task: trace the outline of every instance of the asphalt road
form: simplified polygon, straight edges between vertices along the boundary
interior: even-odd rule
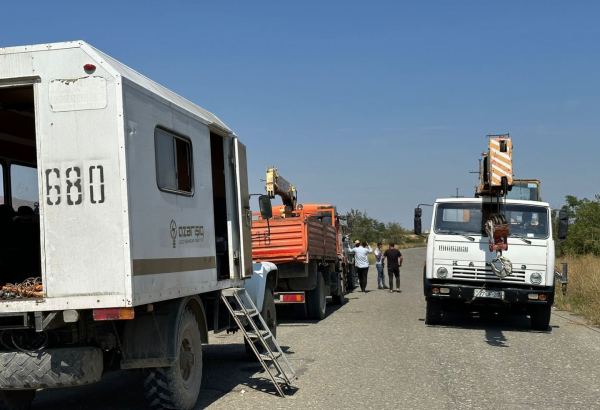
[[[431,327],[424,324],[424,303],[421,274],[425,253],[423,249],[405,250],[405,265],[402,270],[402,294],[377,290],[374,269],[369,276],[368,294],[352,293],[343,307],[330,310],[327,319],[317,322],[284,320],[278,330],[278,339],[298,372],[295,391],[286,399],[279,398],[258,365],[246,358],[240,335],[215,335],[204,351],[204,381],[198,408],[224,409],[293,408],[416,409],[420,408],[475,409],[581,409],[600,408],[600,330],[587,327],[579,319],[564,312],[554,311],[549,332],[529,331],[527,318],[517,316],[480,318],[475,315],[455,315],[445,326]],[[100,383],[82,388],[39,392],[33,409],[146,409],[141,385],[142,377],[139,373],[113,373]]]

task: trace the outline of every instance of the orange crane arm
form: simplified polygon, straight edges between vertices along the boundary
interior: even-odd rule
[[[273,199],[276,196],[280,196],[286,208],[286,212],[290,212],[296,209],[297,203],[297,190],[294,185],[293,185],[279,174],[277,168],[272,167],[267,169],[266,174],[266,190],[269,197]]]

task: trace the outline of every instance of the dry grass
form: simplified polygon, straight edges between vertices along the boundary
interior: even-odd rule
[[[580,256],[557,258],[557,265],[563,262],[567,262],[569,266],[569,279],[567,295],[563,296],[560,290],[560,283],[557,284],[556,301],[557,307],[582,315],[594,325],[600,325],[600,257],[591,255]]]

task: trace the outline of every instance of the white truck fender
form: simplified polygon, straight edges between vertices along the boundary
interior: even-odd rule
[[[246,280],[244,286],[247,292],[257,307],[258,311],[262,311],[265,291],[267,285],[269,273],[277,270],[277,266],[270,262],[264,262],[256,263],[253,263],[253,274],[251,278]]]

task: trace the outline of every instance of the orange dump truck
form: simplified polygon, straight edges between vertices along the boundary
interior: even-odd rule
[[[265,220],[256,214],[252,224],[252,253],[254,262],[269,261],[275,263],[278,268],[278,283],[275,295],[275,303],[280,304],[294,303],[305,304],[308,317],[315,319],[325,318],[326,308],[326,296],[331,295],[334,303],[343,304],[345,291],[350,288],[348,267],[344,255],[344,237],[345,223],[338,217],[335,206],[328,204],[299,204],[292,210],[284,205],[273,206],[273,218]]]

